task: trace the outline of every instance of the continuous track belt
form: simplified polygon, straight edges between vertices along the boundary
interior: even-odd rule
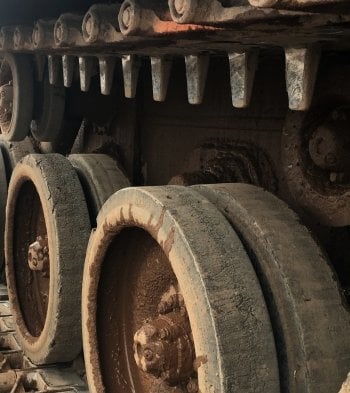
[[[29,359],[25,357],[16,339],[10,307],[7,295],[7,290],[4,285],[0,285],[0,392],[16,393],[33,392],[51,392],[88,393],[89,391],[79,372],[70,365],[64,365],[36,366],[31,363]]]

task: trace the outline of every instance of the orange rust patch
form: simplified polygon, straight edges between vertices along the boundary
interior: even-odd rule
[[[194,24],[179,24],[173,21],[156,21],[153,25],[153,29],[155,33],[160,34],[180,33],[192,31],[211,31],[220,30],[222,29],[212,26],[206,26]]]

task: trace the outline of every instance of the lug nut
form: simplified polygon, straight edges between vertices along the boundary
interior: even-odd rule
[[[193,374],[193,363],[194,353],[193,346],[190,335],[187,331],[189,326],[185,316],[178,312],[173,312],[157,318],[144,324],[134,335],[134,357],[137,365],[141,370],[154,376],[168,383],[173,384],[183,382]]]

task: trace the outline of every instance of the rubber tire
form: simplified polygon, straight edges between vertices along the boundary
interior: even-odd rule
[[[77,173],[85,194],[85,198],[87,202],[90,216],[91,226],[96,228],[96,218],[102,206],[109,197],[114,193],[119,190],[130,186],[129,181],[113,159],[107,155],[101,154],[71,154],[68,158],[75,169]]]
[[[48,72],[46,72],[42,85],[42,101],[41,108],[39,108],[40,114],[37,120],[32,121],[36,123],[36,127],[31,127],[31,133],[36,140],[40,142],[55,142],[59,136],[64,126],[65,102],[65,90],[64,86],[52,85],[49,82]]]
[[[189,188],[178,186],[128,188],[117,192],[109,198],[98,215],[96,230],[91,234],[84,270],[82,304],[83,338],[85,362],[90,393],[105,393],[100,366],[96,324],[98,286],[101,269],[109,245],[117,234],[125,227],[138,227],[148,232],[165,252],[181,287],[191,324],[198,360],[203,356],[207,358],[198,369],[199,383],[199,390],[204,393],[215,392],[227,393],[236,391],[253,392],[266,392],[267,385],[270,392],[279,392],[279,378],[275,346],[269,318],[263,296],[255,272],[239,239],[224,217],[215,207],[199,194]]]
[[[3,155],[6,171],[7,180],[7,184],[9,184],[12,172],[14,168],[21,159],[27,155],[35,153],[35,148],[30,138],[26,137],[23,141],[17,142],[10,142],[6,140],[0,136],[0,149]]]
[[[34,90],[33,83],[33,69],[30,56],[25,54],[20,54],[6,53],[3,60],[7,61],[11,69],[13,80],[14,96],[12,117],[10,126],[7,132],[1,134],[5,140],[12,141],[21,141],[29,134],[33,111]]]
[[[7,198],[7,193],[8,189],[7,182],[6,170],[5,161],[2,152],[0,148],[0,282],[3,283],[5,282],[5,277],[4,254],[4,243],[5,221],[5,214]]]
[[[6,275],[16,331],[18,340],[24,352],[34,364],[39,364],[72,361],[81,351],[81,316],[79,311],[81,307],[81,283],[84,259],[90,231],[88,212],[82,188],[74,169],[66,158],[57,154],[44,155],[34,154],[25,157],[14,169],[8,191],[8,203],[6,209],[5,249],[6,263]],[[13,228],[16,202],[21,186],[28,179],[33,182],[39,195],[44,213],[49,242],[50,258],[50,291],[47,314],[44,327],[39,337],[35,338],[30,335],[23,320],[20,306],[16,294],[16,284],[14,276],[13,245],[13,232],[21,228]]]
[[[325,255],[296,215],[284,202],[260,188],[245,184],[223,184],[219,185],[193,186],[193,188],[214,203],[227,218],[242,240],[250,254],[262,286],[269,309],[276,339],[281,377],[282,391],[301,393],[326,393],[338,391],[350,368],[350,318],[344,300],[341,296],[338,282]]]

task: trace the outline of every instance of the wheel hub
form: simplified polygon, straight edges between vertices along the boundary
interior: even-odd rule
[[[139,369],[158,378],[171,385],[176,385],[189,379],[195,372],[193,365],[194,357],[194,350],[192,342],[190,325],[182,296],[178,294],[174,294],[169,296],[158,305],[159,316],[152,320],[148,319],[134,335],[134,358]]]
[[[28,252],[28,264],[31,270],[36,271],[47,271],[49,267],[49,253],[47,236],[43,237],[39,236],[35,239],[37,240],[31,244],[30,244]]]

